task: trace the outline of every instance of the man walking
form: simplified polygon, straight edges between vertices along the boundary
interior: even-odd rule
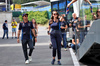
[[[7,20],[5,20],[5,22],[2,27],[3,27],[4,33],[2,39],[4,39],[6,33],[7,37],[8,40],[8,27]]]
[[[12,38],[13,40],[13,35],[15,32],[15,38],[17,38],[16,35],[16,31],[17,23],[14,18],[12,24],[11,22],[12,30]]]
[[[18,36],[17,41],[19,44],[19,38],[21,30],[22,30],[22,39],[21,37],[23,51],[25,58],[25,64],[28,64],[30,60],[31,62],[32,60],[31,56],[34,48],[32,42],[33,44],[32,40],[31,29],[33,34],[34,34],[35,38],[35,43],[37,41],[35,32],[32,22],[29,22],[28,19],[28,14],[24,14],[22,15],[23,19],[23,23],[22,21],[19,25]],[[27,51],[27,44],[28,44],[30,51],[29,50],[29,55],[26,54],[28,54]]]

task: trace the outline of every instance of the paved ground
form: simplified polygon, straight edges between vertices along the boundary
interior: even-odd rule
[[[3,30],[0,28],[0,34],[1,32],[0,37],[0,60],[1,58],[0,62],[0,66],[26,66],[24,63],[24,58],[21,46],[21,43],[18,44],[15,38],[13,40],[11,37],[11,27],[9,23],[9,36],[10,38],[8,39],[4,38],[6,39],[1,39],[3,34]],[[30,66],[34,66],[32,65],[37,66],[51,66],[52,54],[52,49],[49,49],[50,38],[46,33],[46,27],[39,27],[38,39],[38,42],[36,44],[35,50],[34,50],[32,58],[33,58],[33,61],[29,64],[27,65]],[[71,56],[69,49],[68,51],[64,51],[64,49],[62,49],[62,58],[61,63],[62,61],[62,66],[74,66]],[[55,66],[59,66],[57,64],[57,61],[55,65]],[[2,26],[0,25],[1,28]]]
[[[12,39],[11,36],[11,27],[9,23],[9,36],[10,38],[8,39],[4,38],[6,39],[1,39],[3,34],[3,31],[1,27],[2,27],[0,23],[0,66],[28,66],[24,64],[24,56],[22,50],[21,43],[18,44],[16,39]],[[52,66],[51,64],[52,56],[52,49],[49,49],[50,38],[47,34],[46,29],[46,27],[39,27],[39,31],[37,39],[38,41],[36,44],[36,46],[32,56],[33,60],[30,64],[27,65],[29,66]],[[85,63],[85,65],[81,63],[80,65],[78,61],[77,63],[77,60],[74,53],[73,53],[72,49],[68,49],[68,51],[64,51],[63,47],[62,50],[62,58],[61,60],[62,64],[61,66],[89,66],[91,65],[86,65]],[[58,66],[60,65],[57,65],[57,62],[54,66]]]

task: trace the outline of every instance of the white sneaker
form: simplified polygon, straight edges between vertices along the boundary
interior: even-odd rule
[[[65,51],[68,51],[66,50],[68,49],[64,48]]]
[[[31,62],[32,61],[32,57],[30,55],[29,57],[29,61]]]
[[[26,59],[25,64],[29,64],[29,60],[27,60]]]

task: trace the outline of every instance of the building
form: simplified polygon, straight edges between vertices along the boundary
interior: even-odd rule
[[[12,0],[0,0],[0,12],[5,11],[10,11],[10,4],[12,4]],[[7,5],[6,6],[6,4],[7,4]]]

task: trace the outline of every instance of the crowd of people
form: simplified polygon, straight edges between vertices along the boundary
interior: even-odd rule
[[[73,35],[71,45],[70,45],[73,50],[78,49],[82,43],[84,39],[88,32],[88,27],[92,26],[90,25],[90,21],[87,20],[87,15],[84,16],[85,19],[83,23],[83,20],[79,17],[77,17],[76,13],[73,13],[72,16],[73,18],[68,24],[64,18],[65,15],[58,15],[60,14],[56,11],[53,11],[52,14],[51,18],[49,22],[48,32],[47,32],[51,39],[51,43],[53,47],[52,55],[52,59],[51,64],[54,65],[56,60],[55,57],[56,59],[56,53],[57,51],[58,59],[58,65],[61,65],[61,42],[63,39],[64,50],[68,51],[67,50],[67,39],[66,35],[67,35],[66,33],[69,28],[71,27],[73,32]],[[23,21],[19,24],[18,33],[17,37],[16,36],[16,31],[17,23],[14,18],[12,24],[11,22],[12,30],[12,40],[14,36],[13,36],[15,32],[15,39],[16,37],[17,39],[18,44],[21,41],[19,40],[21,31],[22,31],[22,35],[21,39],[22,43],[22,47],[25,59],[25,63],[28,64],[31,60],[32,62],[32,54],[35,44],[36,41],[37,43],[37,37],[38,27],[36,23],[35,19],[32,19],[31,23],[28,19],[28,14],[25,13],[22,15]],[[4,34],[2,38],[3,40],[5,36],[5,34],[7,35],[7,39],[9,39],[8,34],[8,27],[7,20],[5,20],[5,23],[3,25]],[[100,19],[100,9],[98,9],[95,16],[95,13],[92,14],[94,19],[96,19],[94,20]],[[27,51],[27,45],[28,45],[30,50],[29,49],[29,54]],[[91,4],[89,1],[90,0],[84,0],[86,1]],[[70,5],[69,3],[68,8]],[[75,0],[71,1],[74,2],[74,1]],[[77,46],[77,48],[74,47]]]
[[[77,17],[76,13],[73,13],[72,15],[73,19],[68,23],[67,22],[66,20],[65,22],[64,15],[59,15],[57,11],[53,11],[52,14],[51,18],[49,22],[49,24],[48,33],[47,31],[48,35],[50,35],[52,47],[53,47],[52,56],[53,58],[51,64],[54,65],[55,63],[56,52],[57,50],[58,60],[58,64],[61,65],[60,58],[61,60],[61,44],[62,46],[61,41],[63,41],[63,44],[66,51],[67,49],[67,38],[66,33],[69,28],[72,28],[73,36],[72,37],[72,41],[70,47],[74,50],[78,49],[82,43],[86,36],[88,32],[88,27],[92,26],[90,24],[91,22],[87,20],[87,15],[84,16],[84,20],[83,20],[79,17]],[[93,17],[95,20],[100,19],[100,9],[98,9],[95,16],[95,13],[92,13]]]

